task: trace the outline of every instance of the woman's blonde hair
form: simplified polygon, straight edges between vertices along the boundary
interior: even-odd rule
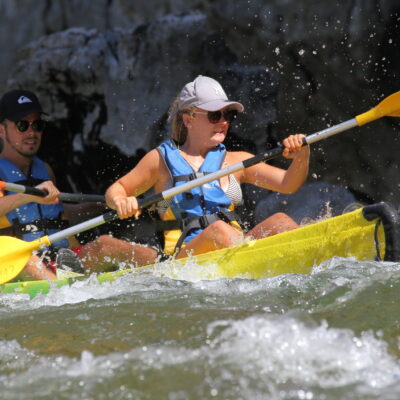
[[[187,128],[183,121],[182,114],[188,114],[192,116],[192,114],[196,107],[191,107],[183,109],[179,109],[179,95],[174,101],[171,106],[169,110],[169,114],[171,119],[171,128],[172,132],[171,136],[174,141],[179,145],[183,145],[185,143],[188,133]]]

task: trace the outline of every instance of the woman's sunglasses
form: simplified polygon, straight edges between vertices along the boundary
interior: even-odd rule
[[[230,109],[226,109],[228,110],[220,111],[211,111],[207,112],[195,111],[192,113],[197,114],[206,114],[210,123],[215,124],[221,121],[221,117],[223,117],[226,122],[231,123],[237,116],[238,112],[236,110]]]
[[[46,125],[46,121],[45,121],[41,119],[38,119],[31,122],[26,120],[22,120],[15,122],[16,127],[18,131],[22,133],[26,132],[29,128],[31,126],[33,131],[35,131],[42,132],[44,129]]]

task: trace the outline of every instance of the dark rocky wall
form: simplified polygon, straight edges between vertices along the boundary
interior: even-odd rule
[[[393,1],[380,1],[372,0],[331,2],[279,0],[264,2],[250,2],[244,7],[242,2],[231,2],[231,7],[221,7],[222,2],[213,2],[213,12],[209,13],[213,26],[218,25],[229,47],[234,49],[240,60],[246,59],[250,63],[268,65],[269,69],[278,74],[279,88],[277,95],[277,126],[280,137],[295,131],[310,133],[341,122],[369,109],[386,96],[399,90],[398,75],[400,59],[399,55],[400,31],[400,3]],[[375,199],[391,199],[399,204],[399,121],[392,119],[386,119],[335,137],[314,146],[312,169],[319,179],[350,187],[368,194]]]
[[[4,89],[19,86],[36,90],[52,116],[51,128],[47,133],[41,155],[54,165],[62,190],[101,192],[118,176],[130,169],[143,153],[168,135],[166,113],[170,102],[184,83],[199,74],[210,75],[220,80],[231,97],[245,103],[246,111],[234,126],[229,146],[239,145],[254,152],[263,150],[292,132],[312,133],[351,118],[377,104],[382,98],[398,90],[400,4],[394,0],[367,0],[330,2],[313,0],[257,1],[218,0],[208,1],[86,1],[2,0],[0,4],[0,42],[2,50],[0,77]],[[395,119],[384,119],[339,135],[313,146],[310,182],[323,181],[352,188],[376,200],[385,199],[399,204],[399,122]]]

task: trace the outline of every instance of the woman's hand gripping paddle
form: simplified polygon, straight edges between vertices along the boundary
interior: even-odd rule
[[[0,284],[7,282],[14,278],[22,271],[29,259],[33,250],[38,249],[43,246],[47,246],[60,240],[103,224],[117,218],[118,214],[114,210],[87,221],[61,231],[49,236],[45,236],[32,242],[26,242],[15,238],[0,236]],[[260,162],[264,162],[276,157],[284,151],[284,146],[280,146],[276,148],[213,173],[208,174],[182,185],[168,189],[160,193],[139,200],[139,207],[144,208],[163,200],[166,200],[191,189],[256,164]],[[356,126],[360,126],[386,116],[396,117],[400,117],[400,92],[396,92],[383,100],[374,108],[350,120],[315,133],[304,138],[304,145],[311,144]]]

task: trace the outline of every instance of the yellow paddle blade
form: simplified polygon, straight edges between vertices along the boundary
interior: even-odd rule
[[[22,271],[32,255],[32,251],[44,246],[50,245],[50,243],[47,236],[41,238],[31,242],[27,242],[13,237],[4,236],[0,236],[0,284],[6,283],[13,279]]]
[[[359,126],[361,126],[365,124],[385,116],[400,117],[400,91],[391,95],[386,98],[374,108],[366,112],[355,117]]]

